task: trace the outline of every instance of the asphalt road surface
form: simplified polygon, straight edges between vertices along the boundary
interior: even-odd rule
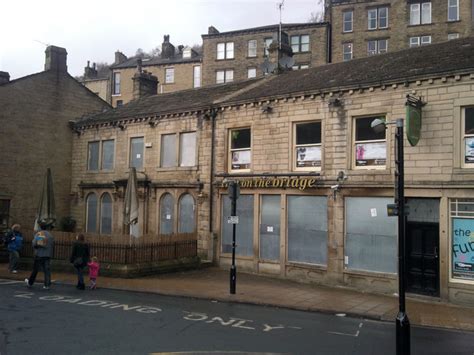
[[[80,291],[69,285],[54,285],[49,292],[36,283],[32,289],[27,289],[24,283],[0,279],[0,355],[33,354],[158,354],[162,353],[217,354],[395,354],[395,324],[318,313],[295,311],[277,308],[206,301],[176,297],[168,297],[151,294],[100,289],[95,291]],[[474,333],[412,327],[412,354],[474,354]]]

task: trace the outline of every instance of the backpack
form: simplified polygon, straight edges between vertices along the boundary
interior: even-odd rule
[[[34,240],[36,240],[36,246],[41,248],[45,248],[46,247],[48,242],[48,238],[47,237],[43,231],[39,231],[35,236]]]

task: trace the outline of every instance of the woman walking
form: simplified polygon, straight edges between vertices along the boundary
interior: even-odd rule
[[[89,245],[85,242],[85,238],[83,234],[78,234],[74,243],[72,249],[70,260],[76,270],[78,278],[78,282],[76,287],[80,290],[85,290],[85,285],[83,276],[83,272],[85,267],[89,261],[90,255]]]

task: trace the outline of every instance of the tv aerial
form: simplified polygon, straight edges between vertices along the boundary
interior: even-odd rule
[[[269,58],[265,58],[264,62],[260,65],[260,67],[262,70],[264,74],[268,74],[272,73],[275,69],[276,68],[276,64],[272,63],[267,59]]]
[[[284,55],[279,61],[279,65],[284,68],[287,69],[292,68],[295,63],[295,59],[292,57]]]

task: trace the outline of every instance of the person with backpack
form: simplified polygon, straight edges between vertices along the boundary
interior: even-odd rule
[[[9,253],[9,271],[12,273],[17,273],[18,262],[19,258],[19,253],[23,246],[23,236],[20,231],[21,227],[19,224],[15,224],[11,227],[11,231],[7,235],[5,241],[6,246]]]
[[[40,268],[43,270],[44,276],[44,284],[43,289],[50,290],[51,280],[50,260],[53,256],[54,246],[54,238],[50,232],[46,230],[47,226],[44,224],[40,224],[40,230],[35,235],[32,244],[34,252],[34,260],[33,269],[31,274],[29,278],[25,279],[25,283],[26,283],[28,287],[32,287],[35,281],[38,272]]]
[[[89,245],[85,242],[85,238],[83,234],[78,234],[72,248],[70,259],[71,264],[73,264],[77,274],[78,278],[78,282],[76,288],[80,290],[84,290],[85,286],[83,274],[84,269],[87,265],[89,261],[90,255],[90,250]]]

